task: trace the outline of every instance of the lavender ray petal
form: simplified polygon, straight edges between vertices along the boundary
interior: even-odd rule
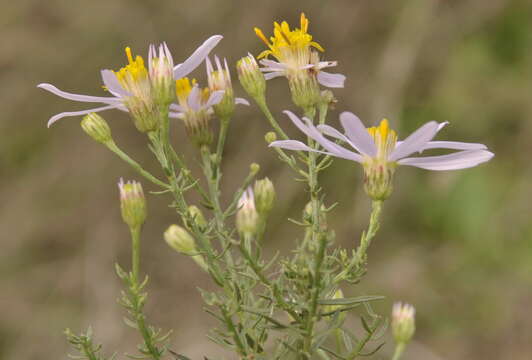
[[[486,145],[478,143],[457,142],[449,141],[430,141],[425,144],[422,150],[441,148],[443,149],[466,150],[483,150],[487,149]]]
[[[102,80],[108,91],[114,95],[118,97],[131,96],[131,94],[122,87],[117,78],[115,74],[112,70],[102,70],[101,73]]]
[[[187,98],[187,103],[190,108],[195,111],[201,110],[200,109],[200,104],[201,104],[200,100],[200,96],[201,96],[199,87],[196,85],[194,85]]]
[[[63,112],[55,115],[50,118],[47,124],[47,127],[49,127],[61,118],[88,114],[89,113],[98,112],[110,109],[117,108],[117,106],[115,105],[109,105],[101,107],[86,110],[70,112]]]
[[[320,84],[327,87],[332,88],[343,88],[346,78],[346,76],[342,74],[334,73],[336,74],[326,72],[324,71],[320,71],[317,76],[317,79]]]
[[[214,92],[210,94],[209,98],[205,104],[204,107],[207,108],[217,104],[221,102],[225,94],[225,91],[223,90],[217,90],[219,91],[214,91]]]
[[[250,104],[248,100],[243,98],[237,97],[235,99],[235,104],[240,104],[249,106]]]
[[[113,104],[121,101],[121,99],[116,97],[103,97],[84,95],[70,93],[60,90],[56,87],[50,84],[46,83],[41,83],[36,87],[43,89],[63,98],[75,101],[84,102],[89,102],[102,103]]]
[[[351,141],[355,149],[362,153],[372,157],[376,156],[377,152],[377,149],[374,141],[361,121],[357,116],[350,112],[344,112],[340,114],[340,121],[344,129],[347,136]]]
[[[412,166],[429,170],[441,171],[446,170],[455,170],[473,167],[490,160],[495,155],[491,152],[486,150],[466,150],[446,155],[425,157],[413,158],[404,158],[398,161],[398,164]]]
[[[439,129],[441,124],[434,121],[432,121],[425,124],[419,128],[413,133],[404,140],[400,145],[396,147],[389,157],[389,161],[395,161],[399,159],[403,158],[415,152],[421,151],[426,144],[428,142],[435,136]]]
[[[203,60],[207,57],[210,52],[218,43],[224,36],[218,35],[214,35],[207,39],[201,46],[197,48],[191,56],[182,63],[175,66],[174,69],[174,78],[177,79],[183,78],[200,65]]]
[[[284,71],[272,71],[274,72],[270,72],[266,74],[264,74],[265,81],[266,80],[271,80],[271,79],[284,76]]]

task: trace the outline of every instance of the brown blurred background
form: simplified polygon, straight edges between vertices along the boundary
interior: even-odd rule
[[[128,233],[120,218],[116,182],[119,177],[139,179],[127,166],[80,131],[78,118],[67,118],[46,130],[46,120],[56,112],[83,109],[85,105],[58,98],[34,87],[41,82],[50,82],[69,92],[103,95],[98,71],[103,68],[117,69],[125,63],[124,47],[129,44],[138,54],[146,55],[148,43],[167,41],[177,61],[184,58],[209,35],[219,33],[226,37],[214,51],[233,63],[249,51],[256,54],[264,47],[252,32],[255,25],[270,33],[274,19],[297,24],[301,10],[311,19],[310,32],[326,49],[326,59],[339,61],[338,71],[347,75],[346,88],[335,92],[339,102],[329,121],[336,126],[338,112],[351,109],[369,125],[386,116],[402,136],[428,120],[451,121],[439,138],[486,143],[497,155],[491,162],[471,170],[439,173],[404,167],[398,171],[394,195],[385,204],[383,227],[370,251],[370,273],[359,287],[345,289],[347,294],[386,294],[387,300],[378,305],[379,312],[388,313],[393,300],[404,300],[417,305],[418,333],[405,358],[418,360],[457,359],[530,359],[532,355],[532,227],[531,218],[532,88],[532,4],[529,0],[287,1],[146,1],[40,1],[22,0],[1,5],[0,93],[0,224],[2,231],[0,267],[0,359],[61,359],[69,349],[61,331],[67,326],[78,332],[91,324],[108,355],[113,351],[134,353],[138,335],[122,324],[123,310],[115,303],[121,286],[112,269],[115,261],[128,265]],[[168,249],[161,236],[165,227],[176,220],[166,198],[149,196],[150,217],[143,238],[143,270],[151,275],[150,296],[147,311],[151,321],[164,328],[175,328],[171,347],[195,358],[219,353],[204,334],[215,323],[203,312],[196,286],[209,287],[209,280],[191,262]],[[267,241],[268,251],[288,252],[299,229],[285,219],[298,216],[307,199],[304,189],[261,140],[269,128],[254,106],[239,109],[229,135],[223,188],[229,193],[238,186],[252,160],[262,164],[261,174],[274,180],[279,198]],[[341,246],[353,247],[367,222],[369,202],[361,190],[361,169],[339,159],[321,178],[329,203],[341,202],[329,217]],[[144,139],[121,112],[106,112],[117,142],[147,168],[155,169]],[[278,79],[268,83],[269,102],[288,133],[300,136],[279,112],[289,107],[286,81]],[[179,149],[191,160],[196,156],[179,123],[174,127]],[[390,345],[374,359],[388,358]],[[204,80],[203,68],[194,74]],[[237,94],[245,95],[237,84]]]

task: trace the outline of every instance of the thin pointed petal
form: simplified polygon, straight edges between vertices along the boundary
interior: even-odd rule
[[[353,145],[358,151],[371,157],[375,157],[377,153],[377,149],[374,141],[361,121],[357,116],[350,112],[344,112],[340,114],[340,121],[345,131],[347,136],[351,141]]]
[[[187,103],[189,107],[195,111],[201,110],[200,109],[200,103],[201,105],[200,98],[201,94],[198,85],[195,85],[191,90],[187,98]]]
[[[179,79],[187,75],[201,64],[202,61],[207,57],[210,52],[218,43],[224,36],[218,35],[214,35],[207,39],[201,46],[197,48],[191,56],[181,64],[176,65],[174,68],[174,78]]]
[[[335,156],[360,162],[362,161],[362,156],[346,149],[329,140],[322,135],[314,126],[310,120],[306,118],[303,118],[303,121],[290,111],[285,110],[284,113],[289,116],[292,122],[305,134],[317,142],[324,148]],[[306,124],[303,123],[304,120]]]
[[[117,78],[115,74],[112,70],[102,70],[101,72],[102,80],[109,92],[118,97],[131,96],[131,94],[122,87]]]
[[[235,104],[240,104],[249,106],[250,104],[248,100],[243,98],[237,97],[235,99]]]
[[[465,150],[485,150],[487,149],[486,145],[478,143],[457,142],[449,141],[430,141],[423,146],[423,151],[429,149],[435,149],[440,148],[444,149]]]
[[[71,112],[63,112],[55,115],[50,118],[47,124],[47,127],[49,127],[61,118],[66,117],[76,116],[83,115],[95,112],[98,112],[110,109],[117,108],[117,106],[113,105],[109,105],[101,107],[86,110]]]
[[[422,126],[409,136],[398,146],[395,149],[392,153],[389,158],[390,161],[395,161],[399,159],[403,158],[415,152],[421,151],[424,147],[436,134],[444,125],[446,123],[438,124],[435,120],[427,123]]]
[[[284,71],[275,71],[268,73],[264,74],[265,81],[266,80],[271,80],[271,79],[279,77],[284,76]]]
[[[429,170],[441,171],[446,170],[455,170],[473,167],[490,160],[495,155],[488,150],[466,150],[446,155],[425,157],[413,158],[405,158],[398,161],[399,165],[404,165],[413,166]]]
[[[60,97],[71,100],[80,102],[103,103],[113,104],[121,101],[121,99],[116,97],[103,97],[84,95],[70,93],[60,90],[56,87],[50,84],[46,83],[42,83],[36,86],[52,93]]]
[[[205,104],[204,107],[208,108],[221,102],[225,94],[225,91],[223,90],[217,90],[219,91],[214,91],[214,92],[210,94],[209,98]]]
[[[317,76],[317,79],[320,84],[327,87],[332,88],[343,88],[346,78],[346,76],[342,74],[334,73],[329,73],[324,71],[320,71]]]

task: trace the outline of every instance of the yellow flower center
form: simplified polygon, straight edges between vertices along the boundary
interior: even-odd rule
[[[193,87],[197,85],[196,79],[191,80],[187,77],[176,80],[176,95],[178,99],[179,104],[184,108],[188,108],[188,104],[187,99],[191,92]],[[201,88],[200,91],[200,102],[203,103],[207,102],[210,96],[210,92],[209,88]]]
[[[300,51],[308,52],[311,46],[323,52],[325,50],[316,42],[312,41],[312,36],[307,32],[309,23],[308,19],[305,16],[302,12],[300,20],[300,28],[295,28],[293,31],[285,20],[280,24],[274,21],[274,35],[269,40],[259,28],[254,28],[256,35],[268,46],[270,50],[264,50],[257,58],[264,58],[271,55],[281,62],[287,62],[287,57],[302,52]]]
[[[367,129],[369,133],[373,138],[377,148],[377,159],[385,161],[395,148],[396,143],[397,139],[397,135],[395,131],[389,128],[389,124],[387,119],[383,119],[377,127],[371,127]]]
[[[125,50],[128,61],[128,64],[115,73],[119,81],[126,89],[130,88],[133,83],[137,83],[148,79],[148,71],[145,66],[142,57],[138,55],[133,59],[130,47],[126,47]]]

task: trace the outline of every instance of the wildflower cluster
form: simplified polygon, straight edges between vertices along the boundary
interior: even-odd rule
[[[298,217],[290,220],[302,229],[300,239],[284,240],[293,246],[290,254],[266,260],[262,254],[263,244],[268,243],[268,221],[278,198],[274,184],[267,178],[255,179],[261,167],[254,162],[234,194],[221,197],[225,141],[237,104],[249,104],[247,100],[236,97],[227,59],[207,57],[222,36],[211,36],[183,63],[175,65],[167,44],[149,46],[148,65],[126,47],[128,64],[118,71],[102,70],[102,79],[109,96],[99,97],[67,93],[49,84],[39,84],[41,88],[67,99],[104,105],[92,109],[58,114],[49,119],[49,126],[62,117],[84,115],[81,128],[97,142],[104,145],[159,190],[152,193],[171,196],[170,205],[176,212],[176,219],[161,235],[168,246],[210,276],[217,289],[199,289],[209,312],[220,324],[210,335],[210,339],[232,351],[241,359],[353,359],[376,352],[386,328],[386,318],[373,312],[372,303],[385,297],[367,294],[357,288],[368,269],[368,250],[378,231],[384,202],[392,195],[395,168],[405,165],[431,170],[455,170],[473,167],[491,159],[493,155],[484,144],[432,140],[447,123],[428,122],[401,141],[385,119],[377,126],[368,128],[351,112],[340,113],[341,132],[327,124],[327,115],[335,96],[331,89],[344,87],[345,75],[326,73],[325,68],[336,66],[338,62],[319,60],[324,49],[309,33],[309,19],[301,13],[299,28],[291,28],[287,22],[274,23],[273,36],[268,38],[258,27],[254,31],[267,47],[257,58],[249,53],[235,64],[241,85],[263,114],[273,129],[264,136],[268,145],[305,185],[308,201]],[[147,218],[147,202],[140,181],[119,181],[121,214],[131,234],[131,270],[127,271],[117,264],[116,271],[125,286],[120,302],[128,314],[126,323],[138,331],[141,339],[138,349],[141,357],[189,359],[178,351],[168,356],[170,335],[147,324],[144,306],[147,300],[147,278],[141,280],[140,253],[141,230]],[[364,175],[363,186],[371,201],[369,224],[357,243],[343,249],[338,246],[328,218],[335,215],[319,183],[319,174],[327,169],[335,157],[361,163]],[[137,130],[147,134],[147,143],[161,169],[154,176],[114,143],[109,125],[97,112],[116,109],[129,113]],[[284,111],[293,124],[304,134],[304,140],[290,139],[266,103],[267,80],[285,77],[294,104],[302,114]],[[415,332],[414,307],[398,302],[393,308],[391,326],[396,345],[393,360],[399,359]],[[171,141],[172,119],[182,120],[188,137],[197,148],[202,175],[196,174]],[[68,339],[84,358],[100,359],[100,347],[93,345],[90,334],[73,335],[69,330]],[[186,76],[204,61],[207,73],[207,86],[201,87],[195,79]],[[434,156],[415,156],[430,149],[457,150],[449,154]],[[356,330],[348,320],[350,311],[361,319],[361,328]],[[218,134],[211,124],[219,121]],[[196,204],[189,199],[200,199]]]

